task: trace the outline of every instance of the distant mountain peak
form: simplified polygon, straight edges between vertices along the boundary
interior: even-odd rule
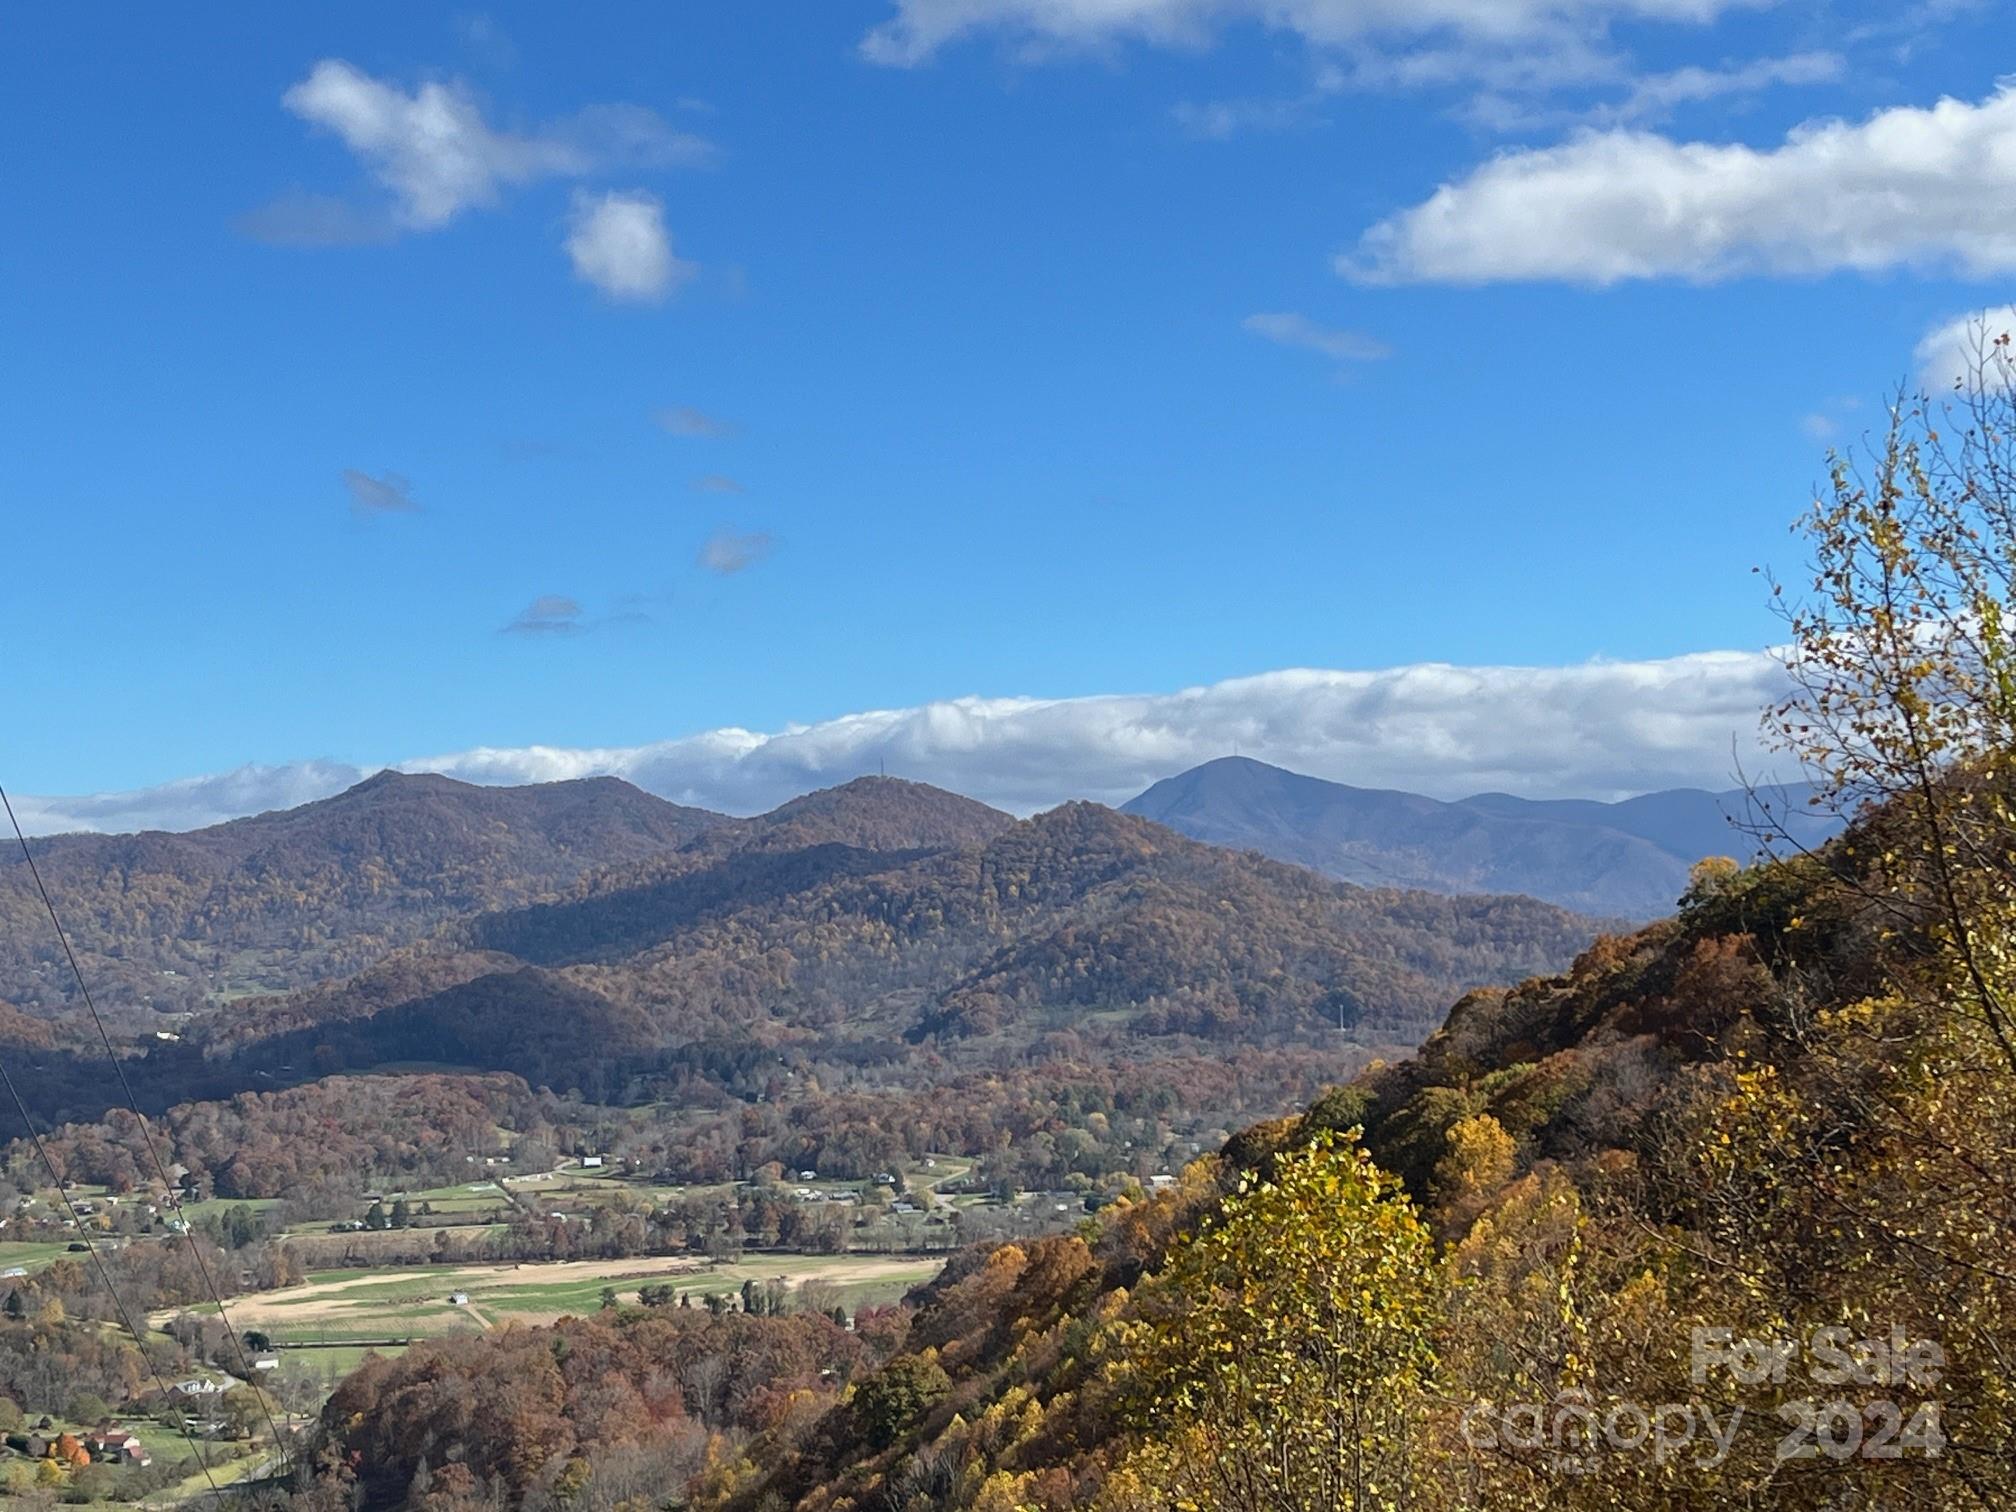
[[[613,777],[516,787],[477,785],[439,774],[385,769],[330,798],[179,834],[61,837],[40,846],[43,869],[68,906],[74,943],[102,994],[159,1010],[198,1011],[220,994],[294,987],[360,965],[471,909],[523,901],[569,886],[590,868],[667,856],[724,820],[721,816],[670,804]],[[0,867],[0,996],[47,1011],[68,1002],[63,980],[44,973],[32,947],[39,904],[25,880]]]
[[[1747,837],[1727,821],[1743,795],[1680,789],[1612,803],[1587,800],[1535,801],[1494,794],[1449,802],[1407,792],[1353,787],[1294,772],[1242,756],[1221,757],[1156,783],[1123,807],[1202,841],[1257,851],[1363,885],[1397,885],[1450,893],[1522,893],[1590,913],[1646,920],[1668,912],[1686,884],[1688,868],[1704,855],[1742,852]]]
[[[925,783],[871,774],[795,798],[751,822],[764,829],[786,833],[799,840],[829,840],[875,848],[945,848],[983,843],[1014,823],[1012,816],[977,801]]]
[[[339,799],[379,794],[436,791],[468,790],[478,786],[442,774],[427,772],[411,773],[392,768],[383,768],[334,796]]]

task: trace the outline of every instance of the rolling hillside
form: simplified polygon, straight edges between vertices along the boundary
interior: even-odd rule
[[[1562,965],[1590,936],[1591,921],[1526,898],[1467,898],[1349,887],[1268,860],[1204,845],[1138,818],[1079,803],[1018,823],[926,786],[878,781],[801,801],[785,819],[711,833],[678,853],[582,879],[566,897],[478,915],[352,978],[291,995],[232,1005],[149,1057],[149,1081],[261,1084],[418,1059],[521,1074],[533,1083],[610,1095],[632,1078],[674,1074],[706,1046],[769,1050],[836,1064],[894,1056],[958,1060],[1020,1051],[1049,1034],[1068,1033],[1095,1044],[1102,1059],[1172,1035],[1238,1045],[1411,1043],[1432,1028],[1446,1002],[1464,988]],[[882,850],[825,838],[837,813],[851,832],[901,844]]]
[[[327,800],[182,834],[72,835],[31,842],[94,994],[107,1010],[199,1010],[226,996],[293,988],[358,969],[459,914],[531,900],[565,885],[587,870],[671,851],[722,822],[721,816],[665,802],[611,777],[501,789],[387,770]],[[0,1002],[50,1014],[72,1004],[74,987],[25,866],[11,846],[0,857]]]

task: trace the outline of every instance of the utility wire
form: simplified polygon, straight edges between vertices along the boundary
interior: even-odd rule
[[[70,941],[4,788],[0,786],[0,803],[13,829],[21,853],[63,949],[70,970],[120,1084],[124,1097],[138,1124],[151,1161],[166,1193],[175,1193],[146,1117],[141,1110],[126,1072],[88,988]],[[271,1410],[238,1332],[231,1323],[223,1301],[196,1244],[192,1226],[178,1216],[181,1235],[229,1339],[282,1458],[283,1470],[291,1469],[291,1449]]]
[[[107,1263],[92,1243],[70,1196],[6,1064],[4,1057],[0,1057],[0,1076],[38,1154],[49,1173],[51,1181],[102,1281],[122,1324],[131,1336],[165,1401],[172,1397],[170,1388],[148,1352],[145,1337],[136,1327],[114,1284]],[[178,1413],[177,1419],[213,1492],[221,1497],[221,1490],[198,1441],[189,1427],[186,1415]]]

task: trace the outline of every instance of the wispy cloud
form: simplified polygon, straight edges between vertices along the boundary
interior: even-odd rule
[[[677,258],[665,224],[662,203],[654,196],[640,191],[596,193],[576,191],[565,249],[577,276],[617,301],[655,304],[698,273],[697,265]]]
[[[1291,96],[1180,102],[1171,108],[1171,117],[1186,134],[1205,140],[1225,141],[1242,135],[1286,131],[1314,124],[1320,119],[1320,105],[1326,94],[1319,90]]]
[[[1316,71],[1312,86],[1276,97],[1184,102],[1172,111],[1179,128],[1205,140],[1289,129],[1321,121],[1325,97],[1347,91],[1442,93],[1459,96],[1458,113],[1486,129],[1503,130],[1572,118],[1556,97],[1627,88],[1641,71],[1620,41],[1647,22],[1704,29],[1727,12],[1774,4],[1778,0],[891,0],[893,14],[863,37],[863,56],[883,65],[913,67],[964,40],[992,36],[1024,64],[1086,54],[1110,55],[1126,43],[1198,51],[1240,27],[1261,30],[1299,41]],[[1745,84],[1675,76],[1653,87],[1635,107],[1648,120],[1656,113],[1658,92],[1711,99]],[[1725,71],[1739,77],[1749,65],[1738,63]]]
[[[1119,803],[1159,779],[1233,750],[1334,780],[1456,797],[1483,791],[1612,798],[1678,786],[1729,787],[1738,761],[1755,774],[1769,768],[1756,745],[1759,713],[1785,690],[1781,664],[1765,653],[1707,652],[1661,660],[1538,667],[1419,665],[1377,670],[1285,670],[1172,692],[1061,699],[968,697],[858,714],[766,732],[727,728],[620,748],[484,747],[399,761],[396,766],[492,784],[616,775],[676,801],[745,814],[885,766],[891,773],[944,786],[1022,813],[1078,796]],[[39,832],[83,828],[186,827],[327,795],[358,779],[362,768],[322,762],[258,768],[122,794],[28,800],[23,818]]]
[[[1846,74],[1846,59],[1836,52],[1812,51],[1781,57],[1760,59],[1713,68],[1691,66],[1638,78],[1624,99],[1611,107],[1599,107],[1589,115],[1598,124],[1640,124],[1663,120],[1681,106],[1755,94],[1777,86],[1804,86],[1837,81]]]
[[[633,105],[597,105],[566,119],[524,132],[492,128],[471,90],[456,80],[427,80],[410,89],[372,76],[342,59],[323,59],[281,97],[284,107],[303,121],[334,134],[353,154],[389,199],[386,219],[398,228],[420,232],[440,228],[468,209],[495,205],[505,189],[547,178],[582,178],[620,169],[689,165],[708,162],[714,150],[703,138],[674,129],[653,111]],[[304,203],[287,197],[246,218],[252,231],[282,229],[293,242],[307,240],[319,224],[341,239],[353,236],[354,222],[330,210],[331,201]]]
[[[453,22],[454,30],[470,53],[486,67],[499,70],[512,68],[517,64],[519,53],[515,43],[491,15],[479,12],[458,15]]]
[[[1831,443],[1839,439],[1852,419],[1863,406],[1859,396],[1843,396],[1828,400],[1800,418],[1799,427],[1803,435],[1816,442]]]
[[[503,627],[504,633],[538,635],[565,635],[578,634],[585,628],[582,618],[582,606],[576,599],[565,595],[549,594],[537,597]]]
[[[1378,224],[1337,261],[1340,272],[1363,283],[1474,283],[1550,280],[1597,285],[1668,276],[1706,282],[1748,274],[1812,275],[1841,270],[1872,272],[1900,267],[1945,268],[1980,277],[2016,271],[2016,222],[2005,211],[2016,190],[2016,82],[1975,103],[1944,98],[1933,106],[1886,109],[1861,122],[1817,121],[1798,128],[1774,149],[1680,141],[1631,129],[1584,133],[1559,146],[1506,152],[1416,206]]]
[[[2006,385],[2016,382],[2016,305],[2005,305],[1963,314],[1932,329],[1918,344],[1915,352],[1923,385],[1934,393],[1950,390],[1964,383],[1977,382]]]
[[[676,436],[700,439],[725,439],[738,434],[740,428],[735,422],[715,416],[689,406],[673,406],[661,409],[652,417],[658,426]]]
[[[625,629],[651,623],[657,610],[669,600],[664,591],[619,594],[602,610],[594,611],[569,594],[540,594],[501,627],[499,633],[536,638],[562,638]]]
[[[1806,87],[1840,81],[1848,72],[1847,58],[1836,52],[1813,51],[1727,63],[1714,67],[1690,65],[1662,72],[1636,73],[1622,54],[1592,54],[1590,70],[1578,78],[1515,77],[1485,81],[1485,87],[1463,106],[1460,114],[1471,123],[1495,132],[1550,132],[1566,128],[1646,127],[1663,123],[1690,106],[1713,104],[1726,113],[1745,100],[1779,87]]]
[[[233,225],[242,236],[274,246],[310,247],[365,246],[385,243],[396,238],[399,228],[388,213],[354,204],[341,198],[297,189],[239,217]]]
[[[723,526],[712,533],[702,546],[698,556],[699,565],[718,574],[729,575],[741,572],[766,558],[774,548],[774,540],[768,533],[760,531],[742,532]]]
[[[732,477],[718,473],[710,473],[694,478],[690,485],[695,491],[725,495],[741,495],[747,491],[744,485]]]
[[[345,469],[339,476],[350,497],[353,509],[366,514],[418,512],[420,504],[412,498],[410,481],[395,473],[386,473],[375,477],[355,469]]]
[[[1356,331],[1323,325],[1299,313],[1283,312],[1253,314],[1241,322],[1244,330],[1279,345],[1314,351],[1339,363],[1353,363],[1380,360],[1391,355],[1390,349],[1382,342]]]
[[[1497,46],[1518,39],[1540,47],[1558,41],[1564,33],[1600,32],[1612,21],[1649,20],[1701,23],[1739,5],[1741,0],[1418,0],[894,0],[894,14],[864,37],[860,49],[871,61],[900,67],[921,64],[945,46],[973,35],[992,33],[1029,54],[1061,49],[1082,49],[1129,41],[1191,49],[1206,44],[1222,29],[1244,23],[1291,34],[1318,45],[1340,47],[1386,40],[1451,39]]]
[[[138,789],[59,797],[11,797],[25,830],[40,835],[70,832],[130,832],[146,830],[186,830],[323,799],[357,783],[367,774],[361,768],[340,762],[313,760],[269,765],[247,764],[227,772],[170,781]]]

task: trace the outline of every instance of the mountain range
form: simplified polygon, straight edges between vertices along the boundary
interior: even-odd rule
[[[1402,1044],[1419,1039],[1461,989],[1562,965],[1589,936],[1590,921],[1530,898],[1463,898],[1343,885],[1297,867],[1198,843],[1149,821],[1080,802],[1021,821],[922,785],[868,777],[753,821],[709,828],[674,852],[588,875],[547,901],[478,912],[352,976],[291,994],[226,1003],[149,1059],[167,1078],[256,1084],[419,1061],[518,1074],[535,1084],[616,1097],[630,1079],[682,1075],[708,1056],[781,1058],[827,1069],[894,1058],[972,1062],[1067,1033],[1106,1060],[1171,1036],[1227,1044]]]
[[[1449,803],[1407,792],[1358,788],[1290,772],[1249,758],[1228,756],[1156,783],[1123,808],[1208,843],[1256,851],[1362,885],[1419,888],[1446,893],[1519,893],[1594,915],[1643,920],[1667,913],[1686,886],[1691,865],[1709,855],[1748,857],[1760,848],[1755,835],[1741,826],[1762,816],[1749,791],[1669,790],[1615,802],[1526,799],[1491,793]],[[1773,788],[1760,795],[1799,845],[1823,843],[1839,825],[1807,807],[1805,788]]]
[[[654,887],[681,876],[684,889],[769,886],[788,855],[830,843],[868,854],[984,845],[1017,823],[1007,814],[937,788],[876,778],[810,794],[750,819],[667,803],[613,777],[504,788],[385,771],[330,799],[182,834],[70,835],[35,842],[39,863],[101,1005],[135,1031],[164,1014],[200,1014],[235,999],[285,993],[348,977],[454,923],[553,900],[579,887],[593,895],[628,889],[633,914],[658,895],[636,880],[635,867],[660,864]],[[1594,916],[1641,919],[1668,908],[1700,856],[1753,847],[1729,818],[1746,812],[1748,794],[1677,790],[1617,802],[1533,801],[1493,793],[1454,802],[1334,783],[1231,757],[1156,783],[1123,810],[1205,843],[1256,852],[1357,884],[1456,894],[1522,894]],[[10,852],[0,862],[0,1004],[48,1018],[76,1006],[74,985],[25,866]],[[1828,828],[1786,793],[1779,804],[1804,844],[1823,839]]]
[[[838,1087],[873,1065],[888,1084],[928,1086],[952,1070],[1052,1054],[1099,1066],[1169,1049],[1311,1046],[1329,1057],[1415,1043],[1463,989],[1563,966],[1591,937],[1594,921],[1528,897],[1463,897],[1343,884],[1297,866],[1198,842],[1146,819],[1079,802],[1022,821],[956,794],[896,779],[862,778],[746,820],[681,810],[611,781],[496,791],[433,778],[384,775],[323,803],[187,836],[83,837],[49,845],[51,890],[89,952],[84,967],[142,1059],[135,1080],[158,1106],[390,1067],[517,1074],[535,1085],[627,1103],[694,1080],[724,1088],[768,1064]],[[31,1056],[43,1108],[69,1116],[102,1111],[102,1057],[65,1038],[65,1009],[43,998],[12,1040]],[[196,1011],[164,1018],[119,993],[151,974]],[[231,987],[245,959],[286,962],[297,979],[265,992]],[[24,928],[13,937],[18,957],[49,931]]]

